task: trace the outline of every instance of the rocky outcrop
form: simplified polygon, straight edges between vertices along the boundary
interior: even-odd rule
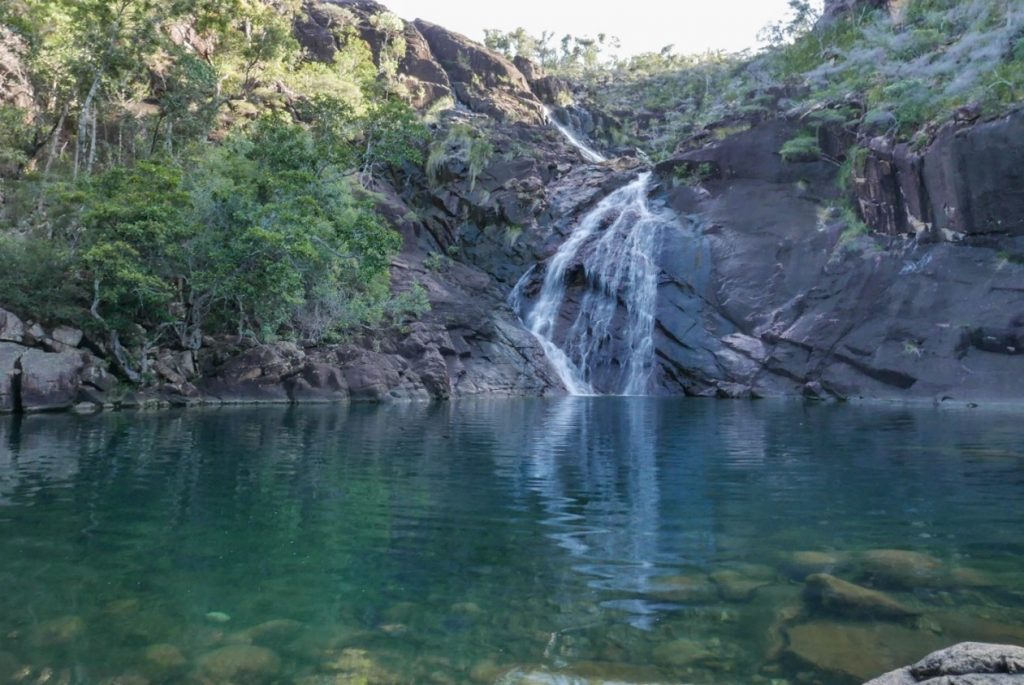
[[[444,28],[422,20],[402,23],[401,39],[406,50],[398,61],[396,77],[399,90],[414,107],[425,109],[450,99],[459,101],[474,112],[486,114],[502,122],[523,122],[539,125],[544,122],[544,110],[527,79],[513,63],[476,42]],[[398,44],[391,28],[379,20],[389,12],[385,6],[371,0],[312,0],[304,5],[305,11],[294,27],[296,38],[313,57],[324,62],[332,62],[338,50],[354,37],[368,44],[377,67],[381,66],[383,53]],[[547,93],[554,97],[564,85],[556,79],[537,74],[538,93]]]
[[[1024,677],[1024,648],[1017,646],[966,642],[932,653],[912,666],[888,673],[872,680],[865,685],[914,685],[921,683],[928,685],[1013,685],[1021,682]]]
[[[414,25],[426,39],[434,56],[447,72],[458,99],[473,111],[486,114],[502,122],[520,122],[542,125],[545,118],[543,106],[534,95],[526,78],[510,61],[463,36],[426,21],[417,20]]]
[[[950,122],[938,132],[933,143],[923,151],[914,152],[908,144],[896,144],[889,138],[877,138],[869,141],[863,167],[853,179],[861,212],[870,227],[891,235],[929,233],[937,240],[959,240],[975,237],[1024,235],[1024,194],[1020,190],[1024,177],[1015,143],[1024,132],[1024,110],[1018,110],[996,120],[965,126],[964,120]]]
[[[83,331],[67,326],[58,326],[49,332],[37,323],[26,323],[9,311],[0,309],[0,414],[18,411],[35,412],[66,410],[84,402],[91,403],[97,398],[93,394],[111,390],[116,383],[108,372],[106,363],[87,350],[78,348],[83,341]]]
[[[396,40],[377,19],[389,10],[384,6],[371,0],[317,0],[305,4],[305,15],[295,24],[295,34],[302,45],[318,60],[329,63],[333,61],[336,53],[353,35],[366,42],[370,49],[376,64],[380,67],[382,52]],[[397,78],[407,98],[414,107],[425,109],[454,95],[446,72],[434,58],[426,41],[414,25],[403,21],[404,26],[401,37],[405,44],[405,54],[399,59]]]
[[[1019,174],[1011,168],[1009,137],[1024,120],[1017,114],[941,136],[914,161],[897,154],[873,175],[875,179],[896,179],[896,186],[858,194],[861,204],[878,207],[864,216],[887,217],[889,237],[854,233],[831,207],[840,206],[833,165],[823,161],[787,163],[777,154],[782,143],[800,133],[799,123],[776,119],[700,149],[687,151],[658,166],[668,185],[679,170],[702,168],[706,177],[697,187],[680,184],[666,192],[676,210],[695,219],[683,239],[667,242],[660,261],[664,271],[659,318],[660,381],[663,392],[736,396],[800,395],[816,398],[922,399],[936,401],[1018,401],[1020,393],[1009,379],[1016,373],[1024,316],[1020,303],[1024,287],[1023,244],[1018,233],[1024,210],[1019,204]],[[927,216],[938,230],[917,229]],[[874,145],[871,155],[884,154],[885,147]]]

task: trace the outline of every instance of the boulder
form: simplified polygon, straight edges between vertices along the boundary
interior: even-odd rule
[[[711,574],[710,579],[718,588],[719,593],[724,600],[736,602],[749,601],[760,588],[770,584],[767,580],[751,578],[734,570],[722,570]]]
[[[343,371],[336,366],[321,363],[309,362],[297,374],[291,377],[285,382],[288,395],[293,402],[335,402],[347,400],[349,396],[347,383]]]
[[[933,586],[941,584],[948,576],[941,561],[927,554],[910,550],[888,549],[877,549],[864,552],[859,559],[861,569],[877,583],[903,588],[913,588],[921,586]]]
[[[188,663],[187,659],[180,649],[176,645],[160,643],[151,645],[144,650],[142,668],[148,676],[159,682],[163,682],[181,674],[185,669]]]
[[[35,412],[68,409],[75,404],[81,383],[81,374],[86,365],[86,359],[82,352],[76,350],[54,353],[30,348],[22,354],[18,362],[21,370],[20,385],[21,407],[25,412]]]
[[[826,673],[863,681],[900,664],[917,659],[935,648],[940,638],[927,632],[896,625],[883,623],[867,624],[848,624],[825,621],[816,621],[798,625],[787,630],[789,645],[787,649],[788,654]]]
[[[68,326],[61,325],[53,329],[50,337],[56,342],[69,348],[76,348],[81,344],[83,337],[83,332],[79,329]]]
[[[931,685],[1018,685],[1024,681],[1024,647],[970,642],[965,642],[930,654],[914,665],[893,671],[872,680],[865,685],[915,685],[922,682]]]
[[[19,360],[27,348],[12,343],[0,343],[0,413],[10,413],[15,411],[19,408],[20,396],[20,375]]]
[[[5,342],[22,343],[24,340],[26,329],[25,325],[19,317],[8,311],[0,308],[0,342]]]
[[[530,84],[514,64],[502,56],[463,36],[423,20],[416,20],[415,26],[426,40],[434,57],[447,73],[457,97],[473,111],[489,115],[502,122],[523,122],[542,126],[545,120],[544,107],[531,91]]]
[[[916,616],[921,613],[883,593],[851,583],[827,574],[815,574],[806,578],[805,597],[809,603],[826,611],[851,616],[860,616],[876,618],[907,618]]]

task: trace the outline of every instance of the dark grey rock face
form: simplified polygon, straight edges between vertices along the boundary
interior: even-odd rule
[[[1009,166],[1013,150],[1006,137],[1024,123],[1024,116],[1018,115],[942,136],[916,160],[873,144],[872,156],[891,154],[859,195],[862,207],[872,206],[887,235],[851,236],[826,208],[837,201],[833,170],[820,163],[786,164],[776,154],[781,141],[793,134],[790,123],[770,122],[700,150],[686,152],[658,167],[665,175],[682,164],[709,164],[717,173],[698,191],[680,188],[668,193],[674,207],[699,219],[695,234],[667,246],[661,261],[666,275],[659,324],[661,331],[687,331],[687,344],[668,339],[659,343],[663,391],[726,395],[804,395],[813,397],[979,401],[1018,401],[1019,345],[1024,329],[1024,269],[1018,256],[1024,249],[1019,233],[1024,207],[1015,203],[1023,186]],[[913,211],[933,218],[942,209],[932,231]],[[930,181],[929,169],[949,169],[949,173]]]
[[[1016,685],[1024,681],[1024,648],[1016,646],[966,642],[932,653],[916,664],[884,675],[871,681],[865,685],[915,685],[919,683],[930,685]]]

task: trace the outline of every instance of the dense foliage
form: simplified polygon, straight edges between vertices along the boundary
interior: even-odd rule
[[[229,332],[265,340],[286,336],[329,340],[387,323],[424,308],[422,293],[392,297],[387,271],[400,239],[375,210],[372,187],[424,164],[426,128],[396,92],[394,62],[383,55],[378,65],[342,11],[334,28],[339,49],[332,64],[315,62],[300,51],[291,28],[302,3],[294,0],[15,0],[0,7],[0,91],[0,188],[0,303],[36,318],[73,322],[90,330],[116,356],[125,375],[141,381],[147,350],[161,344],[197,349],[206,334]],[[383,12],[373,20],[385,29],[397,20]]]

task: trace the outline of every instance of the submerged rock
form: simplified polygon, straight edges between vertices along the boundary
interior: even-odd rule
[[[45,647],[62,646],[70,644],[81,638],[85,631],[85,623],[81,617],[74,615],[67,615],[40,623],[32,632],[31,641],[35,646]]]
[[[157,680],[164,680],[180,674],[186,668],[188,660],[179,648],[171,644],[155,644],[146,648],[143,657],[143,668],[148,676]]]
[[[904,588],[912,588],[920,586],[935,586],[941,584],[945,577],[945,573],[942,562],[932,556],[916,551],[893,549],[877,549],[865,552],[859,559],[862,570],[881,583]]]
[[[1024,647],[970,642],[958,644],[930,654],[912,666],[893,671],[870,681],[867,685],[913,685],[920,683],[935,685],[1013,685],[1021,682],[1024,677]]]
[[[782,566],[788,575],[796,579],[803,579],[812,574],[821,573],[834,573],[844,564],[845,557],[837,553],[814,551],[796,551],[784,560]]]
[[[916,616],[921,613],[883,593],[851,583],[827,574],[816,574],[806,578],[805,597],[809,603],[827,611],[848,615],[884,618],[907,618]]]
[[[681,638],[656,646],[652,653],[653,660],[659,664],[674,667],[687,667],[700,664],[705,665],[718,661],[720,656],[708,644],[685,638]]]
[[[758,580],[750,578],[736,571],[730,570],[723,570],[711,574],[710,579],[718,588],[719,593],[726,601],[747,601],[751,599],[757,590],[769,584],[768,580]]]
[[[253,626],[238,634],[244,641],[255,644],[274,644],[294,637],[303,627],[302,623],[288,619],[276,619]]]
[[[280,669],[280,660],[276,653],[267,648],[247,645],[230,645],[210,652],[200,657],[197,663],[201,673],[215,680],[243,682],[263,682],[272,679]]]
[[[901,664],[917,659],[937,647],[939,638],[928,633],[893,624],[872,624],[856,625],[825,621],[815,621],[790,628],[787,632],[789,642],[788,653],[802,661],[822,671],[864,680]]]

